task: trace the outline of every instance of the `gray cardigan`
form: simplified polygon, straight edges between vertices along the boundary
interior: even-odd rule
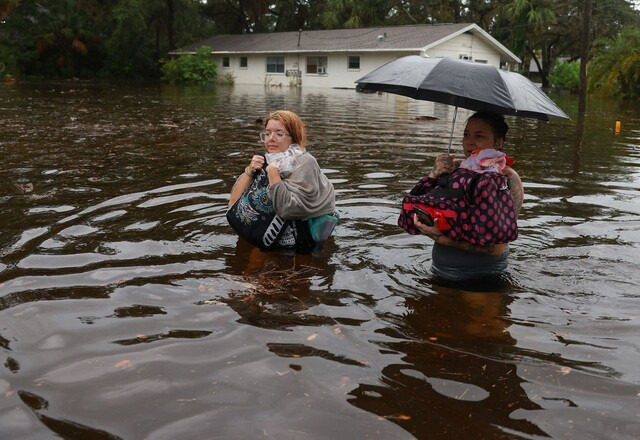
[[[307,152],[298,158],[298,164],[289,177],[269,187],[268,194],[273,203],[274,208],[277,214],[284,219],[305,219],[333,213],[335,209],[335,192],[332,184],[322,172],[315,158]]]

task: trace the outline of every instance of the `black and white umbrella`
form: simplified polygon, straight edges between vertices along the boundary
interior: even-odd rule
[[[376,69],[356,81],[358,90],[379,91],[407,96],[419,100],[431,101],[455,106],[454,125],[458,107],[476,111],[490,111],[505,115],[510,115],[547,121],[558,118],[569,119],[567,115],[535,84],[520,74],[499,69],[491,65],[447,58],[430,58],[413,55],[397,59]]]

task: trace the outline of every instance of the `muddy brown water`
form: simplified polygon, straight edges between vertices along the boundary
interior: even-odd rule
[[[573,119],[549,123],[512,118],[507,150],[524,182],[526,195],[518,239],[511,246],[509,275],[497,286],[444,285],[430,278],[431,244],[427,238],[410,236],[396,226],[399,200],[447,146],[452,108],[384,94],[359,94],[352,90],[179,87],[75,81],[0,85],[0,437],[10,439],[55,438],[114,439],[482,438],[633,439],[640,437],[640,120],[640,105],[592,98],[583,129],[579,129],[575,98],[560,93],[551,96]],[[306,122],[312,152],[335,185],[341,220],[335,235],[320,252],[305,257],[261,252],[238,240],[225,220],[226,199],[234,179],[259,149],[259,121],[268,111],[281,108],[295,110]],[[468,111],[460,111],[454,136],[459,141]],[[622,118],[622,133],[613,133],[616,116]]]

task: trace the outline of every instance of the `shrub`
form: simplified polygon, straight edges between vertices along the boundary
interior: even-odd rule
[[[580,65],[578,61],[571,62],[566,62],[556,65],[556,66],[549,76],[549,80],[552,85],[556,87],[575,89],[579,88],[580,79],[579,77]]]
[[[227,72],[221,76],[218,80],[219,84],[227,85],[232,87],[235,83],[235,77],[232,72]]]
[[[173,83],[177,82],[184,83],[193,83],[212,82],[216,76],[216,64],[210,58],[210,48],[203,46],[197,50],[195,54],[189,54],[180,56],[176,58],[161,61],[162,79]]]

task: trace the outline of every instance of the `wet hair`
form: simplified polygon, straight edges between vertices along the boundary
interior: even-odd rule
[[[292,142],[299,145],[304,148],[306,145],[307,140],[304,125],[302,121],[298,115],[290,111],[283,110],[279,110],[270,113],[266,118],[264,124],[266,126],[270,120],[280,121],[285,127],[287,131],[291,136]]]
[[[478,119],[483,121],[490,125],[492,129],[493,134],[496,139],[502,138],[505,143],[507,138],[506,136],[509,128],[505,121],[504,116],[493,112],[484,111],[482,112],[478,112],[469,117],[469,120],[474,119]]]

